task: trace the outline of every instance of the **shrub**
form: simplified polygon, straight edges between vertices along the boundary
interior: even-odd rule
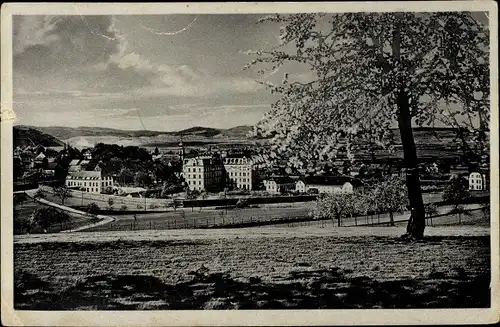
[[[127,211],[128,207],[126,205],[122,205],[120,208],[121,211]]]
[[[97,214],[97,213],[100,209],[98,205],[94,202],[91,202],[86,206],[86,210],[85,211],[90,214]]]
[[[40,189],[38,189],[34,195],[35,200],[36,199],[41,198],[45,198],[45,196],[44,192]]]

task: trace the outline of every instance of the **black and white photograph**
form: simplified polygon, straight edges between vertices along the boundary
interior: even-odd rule
[[[2,5],[2,69],[2,120],[2,322],[11,325],[49,324],[48,313],[97,312],[88,322],[52,319],[50,324],[88,324],[105,311],[147,312],[143,317],[165,311],[231,313],[318,310],[351,313],[349,321],[371,322],[390,318],[390,313],[371,319],[349,309],[392,309],[402,322],[409,319],[405,309],[443,309],[436,319],[467,317],[467,309],[480,310],[470,321],[498,322],[498,229],[498,85],[497,4],[486,1],[471,1],[413,5],[351,4],[317,4],[311,7],[290,4],[184,4],[135,7],[131,4],[65,4],[60,8],[50,5]],[[157,318],[150,325],[175,323]]]

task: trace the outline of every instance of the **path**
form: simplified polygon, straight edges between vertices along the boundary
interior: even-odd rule
[[[59,204],[41,198],[35,199],[34,195],[38,189],[26,191],[27,196],[32,198],[36,201],[49,206],[54,207],[63,211],[75,214],[84,216],[88,214],[83,211],[75,209]],[[95,227],[107,224],[115,221],[115,217],[101,215],[97,215],[97,218],[101,219],[100,221],[95,223],[89,224],[72,229],[64,230],[60,231],[60,233],[68,233],[81,231],[89,229]]]

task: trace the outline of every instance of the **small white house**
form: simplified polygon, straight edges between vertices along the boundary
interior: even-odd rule
[[[295,185],[294,180],[288,177],[284,177],[279,176],[281,177],[274,177],[264,180],[263,182],[267,192],[271,194],[280,194],[294,189]]]
[[[486,175],[478,172],[474,172],[469,175],[469,190],[487,190],[487,188]]]
[[[306,193],[314,190],[318,193],[353,193],[355,189],[358,189],[362,187],[362,182],[356,179],[346,176],[315,176],[311,177],[307,177],[298,181],[295,186],[295,190],[300,193]]]

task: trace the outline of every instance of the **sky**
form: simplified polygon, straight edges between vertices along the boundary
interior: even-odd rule
[[[175,131],[195,126],[222,128],[256,124],[276,99],[257,80],[264,78],[253,69],[242,69],[254,58],[248,55],[248,50],[271,49],[279,44],[279,24],[257,22],[263,15],[241,14],[237,15],[201,15],[69,16],[13,16],[13,74],[14,104],[18,124],[40,126],[87,126],[137,130]],[[284,67],[287,73],[299,80],[309,80],[312,72],[298,65]],[[277,83],[283,78],[284,70],[266,77],[267,81]]]
[[[160,15],[154,16],[15,16],[13,20],[13,70],[14,104],[18,124],[41,126],[97,126],[123,129],[172,131],[197,126],[223,128],[256,124],[274,101],[265,87],[255,81],[260,78],[255,71],[242,69],[254,58],[245,53],[249,50],[269,49],[279,43],[279,27],[270,23],[258,24],[259,15]]]

